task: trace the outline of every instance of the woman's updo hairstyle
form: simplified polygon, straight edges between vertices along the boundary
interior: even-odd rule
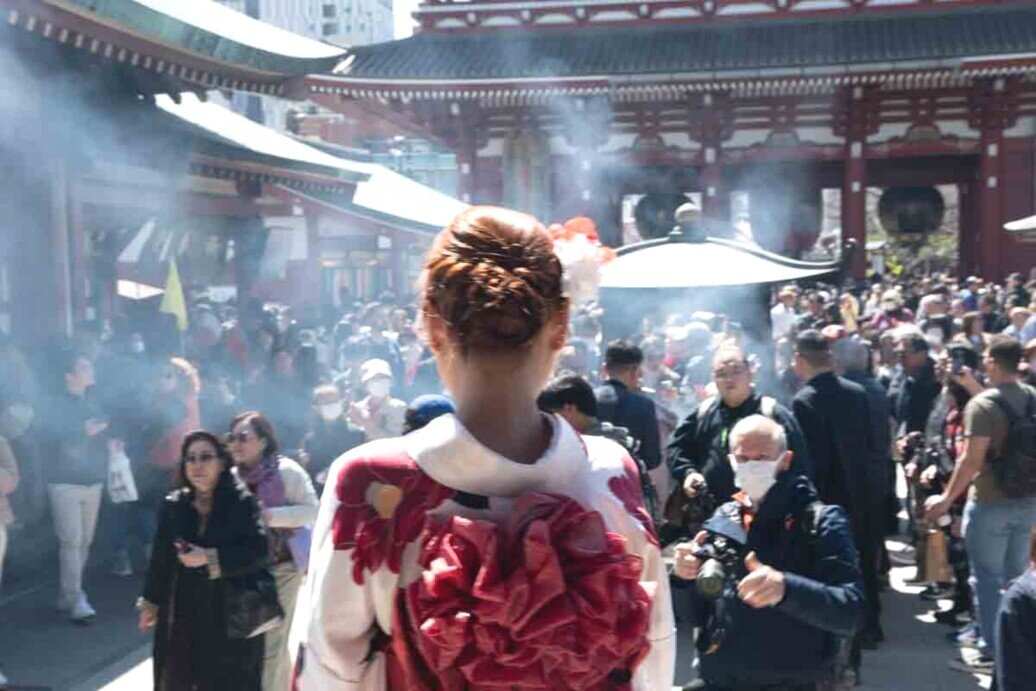
[[[426,314],[440,318],[446,323],[454,341],[466,350],[514,349],[528,344],[557,312],[567,305],[562,286],[562,267],[553,249],[553,243],[545,228],[532,216],[511,210],[492,207],[472,207],[459,215],[436,239],[425,262],[423,310]]]

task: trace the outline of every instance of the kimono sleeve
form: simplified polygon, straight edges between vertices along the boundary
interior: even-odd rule
[[[392,613],[398,586],[402,553],[412,536],[400,529],[399,520],[413,494],[406,483],[417,472],[413,462],[399,456],[386,458],[368,450],[384,443],[380,442],[350,452],[332,464],[313,531],[309,569],[295,624],[301,648],[296,664],[297,691],[385,688],[385,670],[380,645],[391,632]]]
[[[627,541],[627,550],[642,560],[641,583],[652,591],[652,606],[647,637],[650,648],[647,655],[633,671],[632,686],[633,691],[669,691],[673,687],[676,653],[676,634],[668,575],[651,519],[644,508],[638,468],[632,458],[622,450],[622,473],[612,476],[608,483],[612,495],[620,501],[623,511],[621,515],[606,516],[611,529],[619,529]]]

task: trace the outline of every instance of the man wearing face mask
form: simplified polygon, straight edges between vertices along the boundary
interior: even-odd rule
[[[393,381],[392,370],[388,362],[378,359],[373,359],[362,363],[360,370],[360,383],[366,389],[368,396],[350,407],[350,420],[365,432],[366,441],[402,436],[406,412],[406,403],[391,396],[391,389]]]
[[[741,491],[715,514],[732,517],[747,533],[743,570],[729,579],[720,598],[707,602],[693,588],[695,623],[701,630],[697,640],[701,678],[695,687],[713,691],[813,691],[829,688],[844,677],[844,640],[854,634],[862,607],[861,576],[847,515],[841,507],[821,504],[811,480],[791,469],[793,453],[788,451],[784,428],[772,420],[756,413],[742,419],[731,429],[729,462]],[[675,576],[696,581],[704,563],[698,553],[708,534],[701,532],[691,541],[675,547]]]
[[[300,458],[320,492],[326,480],[327,469],[342,454],[364,443],[365,433],[345,418],[345,409],[338,389],[333,385],[324,385],[316,388],[313,393],[313,411],[309,431],[303,442],[303,453]]]

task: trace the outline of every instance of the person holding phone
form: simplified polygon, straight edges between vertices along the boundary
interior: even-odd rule
[[[190,432],[182,442],[177,488],[163,501],[142,597],[137,602],[140,631],[154,628],[154,688],[159,689],[193,689],[199,691],[259,691],[262,682],[264,637],[232,638],[227,633],[225,579],[241,577],[268,568],[268,544],[258,502],[230,472],[234,462],[226,448],[214,434],[206,431]]]

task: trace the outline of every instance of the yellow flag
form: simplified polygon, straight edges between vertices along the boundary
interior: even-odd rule
[[[171,259],[168,274],[164,297],[160,306],[160,312],[171,314],[176,317],[178,330],[182,332],[187,330],[187,313],[183,290],[175,259]]]

